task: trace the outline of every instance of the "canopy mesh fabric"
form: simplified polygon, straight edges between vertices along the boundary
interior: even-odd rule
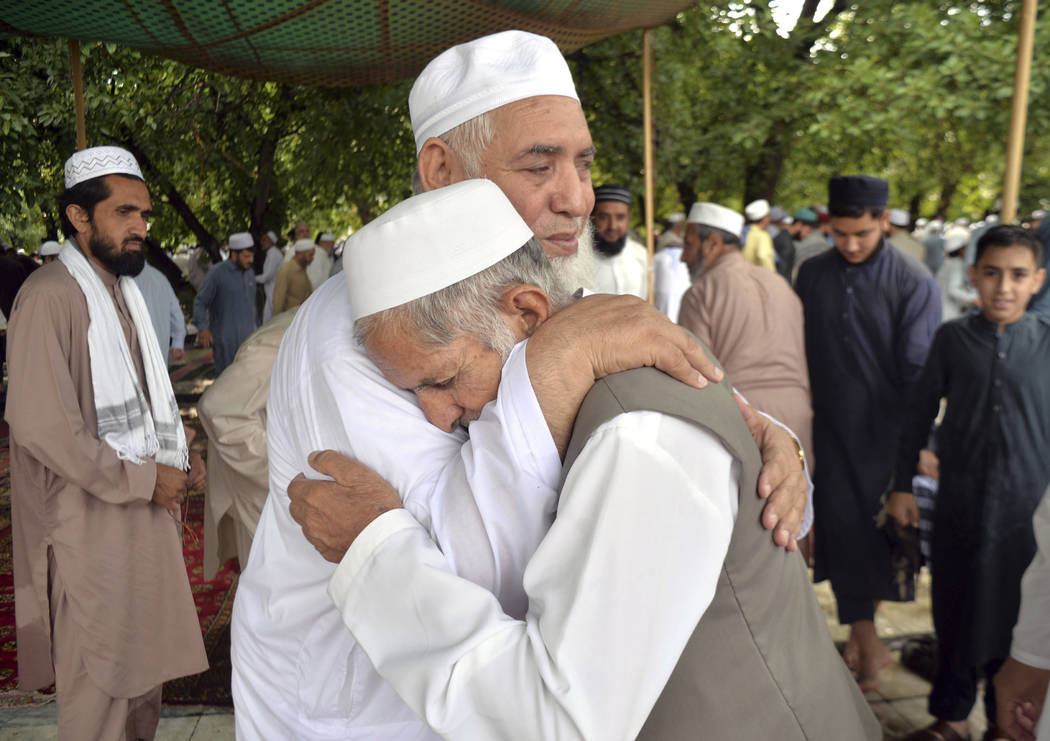
[[[148,51],[183,63],[241,77],[317,86],[339,86],[386,82],[413,76],[436,54],[451,45],[497,31],[518,28],[549,36],[567,53],[605,37],[631,29],[661,25],[691,3],[678,0],[311,0],[9,0],[0,5],[0,35],[44,36],[116,43]]]

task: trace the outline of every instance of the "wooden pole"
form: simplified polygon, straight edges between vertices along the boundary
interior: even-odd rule
[[[1017,218],[1017,202],[1024,144],[1028,95],[1037,4],[1037,0],[1023,0],[1020,22],[1012,110],[1007,146],[1007,158],[1003,190],[1003,201],[1000,215],[1002,223],[1013,223]]]
[[[644,145],[645,214],[646,243],[648,255],[648,300],[651,305],[654,301],[653,266],[654,247],[653,180],[652,121],[651,111],[652,29],[645,29],[643,33],[643,123]]]
[[[86,149],[86,135],[85,116],[80,48],[79,40],[70,40],[69,43],[75,102],[77,146],[78,150]]]

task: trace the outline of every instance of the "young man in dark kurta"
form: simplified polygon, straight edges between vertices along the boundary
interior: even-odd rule
[[[831,579],[841,623],[852,625],[846,655],[864,690],[877,689],[879,669],[890,662],[890,654],[875,633],[874,616],[877,601],[911,599],[907,589],[903,596],[895,580],[888,543],[874,523],[884,494],[889,492],[900,435],[912,387],[919,374],[941,315],[939,291],[935,281],[917,260],[891,247],[883,237],[887,224],[888,183],[877,178],[859,175],[832,178],[829,185],[829,210],[835,247],[806,261],[799,270],[796,287],[804,308],[806,349],[812,391],[814,444],[817,461],[814,480],[815,579]]]

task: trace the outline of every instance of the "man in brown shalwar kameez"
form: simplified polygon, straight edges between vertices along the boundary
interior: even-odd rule
[[[66,189],[59,197],[59,211],[67,241],[58,260],[36,271],[17,296],[8,332],[10,386],[5,416],[10,426],[14,574],[20,687],[32,690],[56,682],[59,734],[62,739],[152,739],[157,727],[163,681],[205,670],[207,661],[183,559],[177,515],[185,492],[204,478],[198,455],[191,460],[178,411],[142,298],[130,277],[141,269],[151,199],[132,155],[116,147],[98,147],[76,153],[66,164]]]
[[[744,220],[740,214],[715,203],[695,203],[689,213],[682,259],[697,277],[683,297],[679,315],[679,324],[694,333],[721,361],[734,386],[754,407],[780,420],[794,430],[808,458],[812,455],[812,408],[803,332],[802,304],[786,280],[775,272],[749,264],[742,255],[739,236]]]

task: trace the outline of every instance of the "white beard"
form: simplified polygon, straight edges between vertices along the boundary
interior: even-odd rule
[[[578,240],[578,247],[577,252],[571,255],[563,255],[553,256],[549,258],[564,288],[571,295],[581,288],[593,290],[596,282],[595,271],[595,255],[592,225],[588,219]]]

